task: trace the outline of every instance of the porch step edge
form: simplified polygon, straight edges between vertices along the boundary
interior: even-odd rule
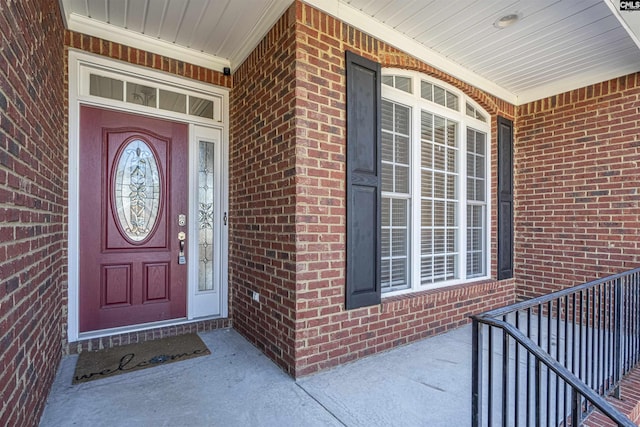
[[[636,424],[640,424],[640,365],[637,366],[628,374],[622,379],[620,389],[620,399],[608,396],[607,401]],[[617,425],[596,410],[583,421],[583,426],[588,427],[614,427]]]

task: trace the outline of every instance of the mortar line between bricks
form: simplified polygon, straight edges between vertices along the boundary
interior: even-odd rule
[[[296,381],[295,383],[297,387],[299,387],[306,394],[318,404],[337,421],[342,425],[342,426],[347,427],[347,424],[346,424],[335,414],[326,406],[321,402],[314,396],[309,392],[300,384]]]

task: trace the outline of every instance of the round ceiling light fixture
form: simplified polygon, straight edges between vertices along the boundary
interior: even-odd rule
[[[520,17],[519,15],[514,13],[515,14],[508,14],[501,17],[496,20],[493,25],[497,28],[500,29],[506,28],[513,25],[514,24],[519,21]]]

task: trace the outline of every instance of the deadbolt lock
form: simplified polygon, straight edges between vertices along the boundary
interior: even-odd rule
[[[180,226],[182,227],[186,225],[186,215],[184,214],[179,214],[178,217],[178,226]]]

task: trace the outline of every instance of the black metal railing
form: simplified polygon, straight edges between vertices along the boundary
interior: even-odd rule
[[[472,423],[474,427],[499,425],[508,426],[578,426],[595,407],[618,426],[635,426],[603,398],[610,395],[618,396],[620,381],[640,360],[640,268],[488,312],[473,317],[473,356]]]

